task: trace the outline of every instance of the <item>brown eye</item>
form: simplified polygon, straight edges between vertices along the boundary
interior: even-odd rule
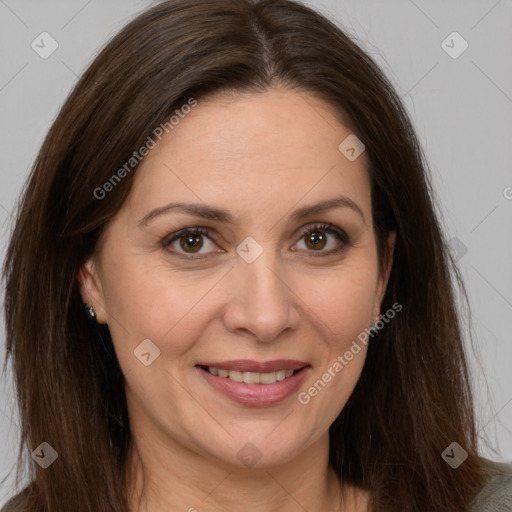
[[[305,235],[305,242],[308,248],[315,250],[320,250],[324,248],[327,242],[326,234],[319,231],[315,231],[309,233]]]
[[[202,248],[203,244],[202,235],[191,234],[180,237],[180,245],[182,249],[186,252],[190,252],[194,253],[198,251]]]
[[[215,251],[216,245],[212,239],[212,234],[208,230],[198,227],[184,229],[174,233],[162,241],[162,246],[167,250],[175,255],[185,257],[205,257]]]
[[[310,256],[328,256],[332,254],[340,252],[346,249],[350,246],[351,240],[345,231],[331,224],[317,224],[302,232],[300,238],[295,247],[303,252],[309,253]]]

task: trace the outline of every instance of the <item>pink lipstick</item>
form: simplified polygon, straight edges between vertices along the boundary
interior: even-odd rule
[[[271,406],[283,401],[296,391],[307,374],[311,367],[308,362],[286,359],[261,362],[253,360],[236,360],[217,362],[202,362],[195,366],[200,375],[215,389],[234,401],[243,405],[257,407]]]

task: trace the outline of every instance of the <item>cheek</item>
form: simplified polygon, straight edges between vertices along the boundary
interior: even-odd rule
[[[143,258],[125,257],[118,253],[115,264],[106,265],[106,285],[103,289],[108,318],[108,322],[116,350],[122,358],[124,352],[133,355],[133,351],[144,339],[149,339],[161,350],[162,354],[179,355],[188,350],[195,333],[201,333],[200,319],[205,317],[204,307],[207,302],[205,298],[218,281],[219,276],[206,275],[193,278],[184,274],[172,271],[160,264],[144,265]]]
[[[303,289],[309,288],[307,305],[311,312],[310,318],[316,318],[315,331],[322,336],[324,343],[319,345],[317,352],[318,356],[316,370],[302,390],[303,394],[299,396],[299,402],[315,412],[316,422],[320,425],[324,426],[334,421],[353,391],[363,368],[367,350],[367,335],[365,331],[373,321],[377,273],[370,257],[366,262],[361,257],[356,264],[352,261],[336,272],[332,272],[323,279],[311,279]]]
[[[317,364],[314,372],[299,394],[298,401],[308,411],[314,425],[313,430],[321,431],[331,425],[345,405],[356,385],[364,365],[367,351],[367,335],[364,330],[372,323],[374,292],[375,288],[371,279],[366,280],[346,279],[340,278],[338,286],[330,288],[328,293],[314,295],[314,312],[322,321],[323,344],[319,346]]]
[[[311,280],[304,284],[305,302],[312,312],[323,324],[327,336],[340,350],[363,330],[373,322],[373,314],[376,297],[376,274],[370,271],[369,266],[364,268],[357,268],[353,266],[330,274],[325,279]]]

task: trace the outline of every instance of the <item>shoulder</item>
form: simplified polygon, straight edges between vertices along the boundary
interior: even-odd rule
[[[0,512],[25,512],[26,508],[25,504],[31,490],[31,486],[29,485],[20,492],[13,497],[1,508],[0,507]]]
[[[0,512],[16,512],[16,508],[11,505],[11,500],[3,506],[0,510]]]
[[[508,512],[512,511],[512,463],[500,463],[484,459],[486,468],[488,473],[488,479],[471,503],[471,512]]]
[[[15,497],[8,501],[0,510],[0,512],[17,512],[20,510],[18,505],[17,504],[19,500],[18,501],[18,496],[15,496]]]

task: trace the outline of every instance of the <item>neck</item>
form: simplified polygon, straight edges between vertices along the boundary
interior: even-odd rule
[[[242,505],[245,512],[293,512],[304,510],[311,512],[354,512],[358,510],[355,506],[353,488],[340,485],[339,479],[328,463],[328,434],[310,445],[294,459],[278,466],[243,468],[231,466],[217,459],[196,452],[173,440],[160,438],[156,435],[139,436],[134,432],[127,460],[128,482],[128,493],[131,512],[156,512],[172,510],[187,512],[239,511]],[[340,488],[343,492],[343,501],[340,495]]]

